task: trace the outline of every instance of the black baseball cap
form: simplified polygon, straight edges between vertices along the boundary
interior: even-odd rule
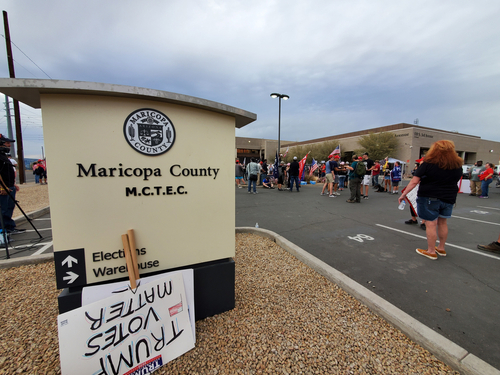
[[[0,141],[3,142],[15,142],[15,140],[8,138],[1,134],[0,135]]]

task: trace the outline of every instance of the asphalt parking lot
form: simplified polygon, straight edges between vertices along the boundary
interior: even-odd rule
[[[258,188],[259,194],[247,194],[246,188],[236,190],[236,227],[258,226],[277,233],[372,291],[421,322],[495,367],[500,369],[500,323],[498,317],[500,309],[500,255],[478,250],[477,244],[487,244],[497,239],[500,232],[500,189],[491,184],[490,199],[481,199],[459,193],[452,217],[448,222],[449,232],[446,250],[449,256],[432,261],[416,254],[415,249],[426,245],[425,232],[419,226],[403,224],[410,218],[409,209],[398,210],[397,195],[370,191],[370,197],[359,204],[347,204],[348,190],[344,190],[339,197],[320,196],[321,186],[309,185],[302,187],[300,193]],[[32,220],[37,232],[27,221],[17,226],[27,229],[25,233],[12,235],[9,250],[10,259],[53,252],[50,213]],[[6,251],[4,245],[0,249],[0,259],[6,259]]]
[[[350,204],[346,202],[349,192],[345,189],[339,197],[320,196],[321,187],[317,185],[302,186],[301,193],[258,188],[258,194],[247,194],[246,188],[236,189],[236,227],[258,226],[279,234],[377,294],[421,322],[495,367],[500,369],[500,271],[500,255],[478,250],[476,244],[487,244],[497,239],[500,232],[500,189],[491,184],[489,199],[480,199],[459,193],[452,218],[448,220],[449,234],[446,249],[449,256],[433,261],[416,254],[415,249],[426,246],[425,231],[416,225],[408,225],[403,222],[410,218],[409,209],[398,210],[397,195],[370,191],[368,200],[364,200],[359,204]]]
[[[47,254],[53,252],[51,223],[50,218],[50,212],[32,220],[33,227],[28,221],[17,225],[17,228],[26,229],[26,232],[12,235],[10,237],[10,242],[7,250],[5,247],[5,245],[0,245],[0,260],[7,259],[7,251],[9,255],[10,259],[42,254]]]

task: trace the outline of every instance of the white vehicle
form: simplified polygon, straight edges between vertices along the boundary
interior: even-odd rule
[[[462,178],[465,179],[469,179],[470,177],[471,168],[474,166],[471,164],[464,164],[462,167],[463,172],[462,174]]]

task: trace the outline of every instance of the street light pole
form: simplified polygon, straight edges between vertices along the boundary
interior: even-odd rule
[[[273,98],[279,98],[279,111],[278,130],[278,166],[280,162],[280,131],[281,113],[281,99],[286,100],[290,99],[289,98],[289,96],[287,95],[276,93],[272,93],[270,96]]]

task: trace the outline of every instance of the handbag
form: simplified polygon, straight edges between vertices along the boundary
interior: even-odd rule
[[[257,175],[255,174],[250,174],[249,180],[252,181],[257,181]]]

